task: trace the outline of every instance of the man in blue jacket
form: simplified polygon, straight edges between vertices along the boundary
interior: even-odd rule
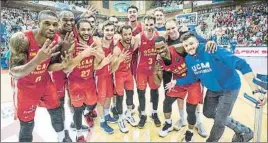
[[[187,32],[181,37],[181,41],[183,41],[183,45],[185,49],[188,54],[185,59],[186,64],[187,68],[187,75],[186,77],[171,81],[171,82],[166,85],[166,89],[174,88],[175,84],[182,85],[188,84],[198,80],[208,89],[205,97],[203,109],[203,113],[206,117],[214,119],[214,124],[211,130],[209,138],[206,140],[209,142],[217,142],[221,137],[225,129],[225,125],[235,131],[232,141],[235,142],[247,142],[253,138],[253,133],[250,128],[247,127],[236,121],[229,116],[230,115],[240,90],[241,86],[241,81],[239,76],[236,70],[239,70],[241,72],[248,83],[253,90],[253,95],[258,97],[259,101],[259,106],[265,105],[266,101],[266,97],[261,95],[257,85],[253,83],[254,74],[253,74],[252,70],[245,60],[238,57],[234,55],[230,52],[218,46],[217,51],[211,54],[204,50],[205,45],[199,43],[197,39],[193,33]]]

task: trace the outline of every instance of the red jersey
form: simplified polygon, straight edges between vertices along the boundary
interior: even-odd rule
[[[19,79],[18,80],[18,87],[20,86],[27,85],[31,85],[35,86],[40,84],[44,84],[47,82],[43,82],[50,78],[48,71],[48,68],[51,58],[47,58],[47,59],[37,66],[34,71],[33,71],[28,75]],[[38,44],[36,42],[34,38],[34,34],[33,31],[29,31],[31,30],[23,32],[28,39],[29,41],[29,46],[27,56],[27,60],[25,64],[32,60],[37,54],[40,48]],[[55,34],[53,38],[56,42],[56,45],[58,42],[60,37],[59,36]]]
[[[84,79],[84,80],[88,79],[93,78],[93,74],[94,56],[90,56],[85,58],[80,61],[79,65],[77,65],[69,75],[68,78],[71,80],[80,79]],[[73,55],[74,55],[75,58],[81,51],[82,50],[77,49],[78,45],[78,41],[76,39],[75,42],[75,51]],[[93,37],[92,35],[88,41],[88,45],[91,45],[93,42]]]
[[[134,36],[135,36],[142,32],[142,26],[141,22],[137,22],[137,25],[135,29],[133,29],[132,34]]]
[[[163,68],[163,70],[172,72],[173,74],[173,79],[176,79],[181,77],[186,76],[187,70],[185,62],[185,59],[176,52],[178,51],[176,51],[174,46],[170,46],[169,49],[171,56],[171,64],[169,65],[165,65],[164,61],[160,58],[158,61]]]
[[[137,65],[138,70],[141,69],[143,69],[145,73],[150,72],[148,73],[152,73],[153,69],[154,64],[155,65],[157,53],[156,52],[155,45],[155,41],[154,43],[156,37],[158,37],[158,33],[159,32],[155,31],[153,36],[152,39],[147,39],[144,32],[143,32],[140,34],[141,38],[141,44],[139,48],[138,49],[138,67]]]
[[[111,66],[112,65],[108,64],[106,65],[101,69],[96,71],[96,76],[102,76],[111,74]],[[110,46],[106,48],[104,46],[103,48],[105,55],[106,58],[110,53],[112,53],[114,45],[114,44],[115,43],[111,42]]]
[[[131,69],[130,68],[131,64],[132,56],[128,56],[130,57],[128,58],[124,61],[120,63],[118,70],[115,72],[131,72]],[[121,52],[125,49],[121,42],[118,42],[116,46],[121,50]],[[128,50],[129,53],[130,51],[130,55],[132,55],[134,51],[133,52],[134,48],[132,47],[131,46]]]

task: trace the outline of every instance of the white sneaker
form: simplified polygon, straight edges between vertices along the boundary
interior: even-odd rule
[[[172,124],[168,124],[166,121],[165,124],[163,128],[159,131],[159,135],[160,137],[164,137],[167,136],[168,132],[171,132],[173,129]]]
[[[208,136],[208,135],[202,123],[199,123],[195,125],[195,127],[197,130],[199,135],[205,138]]]
[[[177,121],[174,127],[175,130],[179,131],[182,127],[186,126],[186,124],[187,124],[185,120],[181,120],[181,119]]]
[[[138,122],[136,122],[132,115],[126,112],[125,113],[125,119],[132,127],[136,127],[138,124]]]
[[[118,121],[119,130],[123,133],[128,133],[129,131],[124,122],[124,120],[119,120],[121,121]]]

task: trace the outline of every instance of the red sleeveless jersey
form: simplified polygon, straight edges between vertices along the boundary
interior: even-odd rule
[[[141,32],[142,32],[142,26],[141,22],[137,22],[136,28],[134,29],[133,27],[132,36],[136,36],[137,35]],[[129,22],[126,22],[127,25],[130,25]]]
[[[40,84],[46,84],[42,81],[45,81],[50,78],[48,71],[48,68],[51,58],[47,58],[47,59],[36,67],[34,71],[33,71],[28,75],[19,79],[18,80],[18,86],[22,85],[32,85],[34,86]],[[33,31],[29,31],[31,30],[23,32],[28,39],[29,40],[29,44],[27,56],[27,61],[25,64],[32,60],[37,54],[40,48],[38,44],[36,42],[34,38],[34,34]],[[53,38],[56,42],[56,44],[57,44],[60,37],[59,36],[55,34]]]
[[[85,58],[80,61],[79,65],[77,65],[69,75],[68,77],[70,80],[81,79],[86,79],[84,80],[88,79],[93,78],[93,74],[94,56],[90,56]],[[82,50],[77,49],[78,45],[78,41],[76,39],[75,42],[75,50],[73,55],[74,55],[75,58],[81,51]],[[88,45],[91,45],[93,42],[93,37],[92,35],[88,41]]]
[[[111,66],[112,65],[108,64],[106,65],[101,69],[96,71],[96,76],[102,76],[111,74]],[[105,54],[105,58],[106,57],[111,53],[112,53],[114,45],[114,44],[113,40],[110,44],[110,46],[106,48],[107,47],[103,47],[103,50]]]
[[[131,72],[130,65],[131,67],[131,64],[132,56],[129,56],[129,58],[128,58],[124,61],[120,63],[118,70],[115,72]],[[121,50],[121,52],[125,49],[121,42],[118,42],[116,46]],[[134,48],[132,47],[131,46],[129,50],[128,48],[128,52],[130,52],[130,55],[132,55],[134,51],[133,52]]]
[[[185,59],[176,52],[178,51],[176,51],[174,46],[170,46],[169,49],[171,56],[171,64],[169,65],[165,65],[164,61],[162,59],[158,59],[158,61],[163,68],[163,70],[172,72],[173,74],[173,79],[176,79],[181,77],[186,76],[187,71],[185,61]]]
[[[156,54],[155,43],[155,39],[158,35],[157,31],[155,31],[153,36],[150,40],[146,37],[144,32],[142,32],[140,36],[141,36],[141,44],[139,48],[138,49],[138,70],[141,70],[139,69],[146,70],[143,72],[149,71],[151,73],[153,70],[154,65],[155,65],[157,53]]]

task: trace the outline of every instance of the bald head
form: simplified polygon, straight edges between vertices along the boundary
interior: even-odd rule
[[[60,23],[60,27],[62,31],[62,32],[66,33],[64,32],[69,32],[73,31],[73,28],[75,24],[75,20],[74,17],[75,19],[73,12],[68,10],[63,10],[65,11],[61,11],[59,15]]]

